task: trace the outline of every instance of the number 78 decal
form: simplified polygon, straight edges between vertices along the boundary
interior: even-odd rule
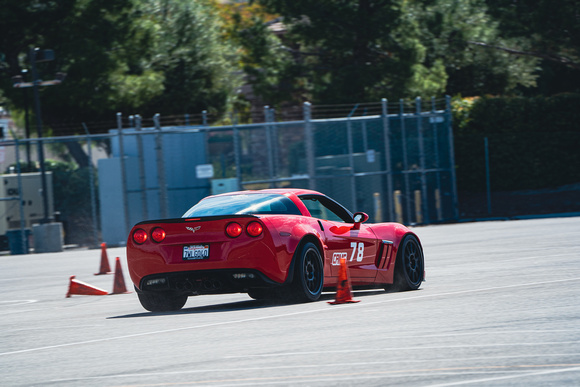
[[[351,242],[352,253],[349,261],[353,261],[356,253],[356,261],[360,263],[363,259],[364,251],[364,243],[360,242]]]

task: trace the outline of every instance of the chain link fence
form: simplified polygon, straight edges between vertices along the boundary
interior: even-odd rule
[[[27,231],[36,222],[62,222],[66,244],[96,246],[103,241],[111,245],[124,245],[131,225],[147,219],[179,217],[190,207],[206,195],[242,189],[284,188],[288,187],[316,189],[337,200],[352,211],[365,211],[375,222],[396,221],[408,224],[425,224],[458,219],[450,104],[449,98],[424,102],[419,98],[414,101],[382,102],[351,106],[339,117],[328,107],[317,107],[305,102],[300,120],[279,121],[274,110],[266,106],[263,111],[263,123],[238,125],[232,116],[233,125],[209,127],[205,112],[190,123],[187,118],[177,124],[163,125],[164,119],[158,115],[146,120],[138,116],[117,116],[117,125],[104,134],[90,134],[90,127],[83,125],[83,135],[37,139],[5,140],[0,147],[0,165],[5,172],[0,199],[0,234],[14,244],[21,240],[24,251]],[[47,191],[45,195],[39,174],[33,167],[36,163],[39,146],[43,148],[46,160]],[[14,239],[14,230],[22,230]]]

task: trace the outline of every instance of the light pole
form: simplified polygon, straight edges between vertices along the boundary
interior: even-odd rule
[[[42,223],[49,223],[51,217],[49,213],[46,176],[42,138],[42,127],[41,110],[38,86],[48,86],[60,84],[67,75],[64,73],[57,73],[55,79],[50,81],[42,81],[38,79],[36,63],[54,60],[54,50],[41,50],[35,47],[29,51],[29,60],[31,65],[32,77],[32,82],[23,82],[23,76],[17,76],[13,77],[13,87],[20,88],[33,87],[34,103],[38,141],[38,152],[41,174],[42,192],[44,212],[44,217]]]

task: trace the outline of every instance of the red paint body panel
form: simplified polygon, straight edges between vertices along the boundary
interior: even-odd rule
[[[127,246],[127,253],[129,265],[129,272],[133,283],[139,287],[141,279],[148,275],[160,273],[203,270],[249,268],[258,270],[274,281],[281,283],[286,279],[293,251],[288,251],[284,242],[278,235],[274,234],[274,239],[270,232],[271,222],[264,220],[264,233],[257,237],[251,237],[243,233],[237,238],[230,238],[225,233],[225,226],[232,221],[237,221],[243,228],[251,221],[255,221],[256,217],[245,217],[222,220],[209,220],[187,221],[180,219],[175,223],[156,222],[136,225],[131,233],[136,229],[140,228],[149,233],[154,227],[162,227],[167,233],[166,239],[161,243],[156,243],[149,240],[142,245],[138,245],[129,238]],[[183,261],[183,245],[209,244],[210,254],[208,259]],[[200,227],[197,231],[193,232],[186,228],[194,229]]]
[[[127,255],[130,278],[136,286],[142,290],[142,280],[147,277],[166,274],[245,270],[261,274],[268,285],[284,284],[292,279],[293,256],[301,244],[307,239],[317,245],[323,258],[325,288],[336,286],[338,273],[338,258],[346,256],[353,285],[382,285],[392,283],[397,250],[402,238],[411,231],[403,225],[395,223],[362,224],[358,230],[353,228],[353,224],[313,218],[301,199],[301,195],[323,195],[315,191],[300,189],[271,189],[258,191],[244,191],[236,194],[250,195],[255,192],[285,196],[295,204],[301,215],[273,214],[259,215],[239,215],[172,219],[142,222],[134,226],[127,241]],[[237,238],[228,237],[224,231],[228,223],[237,222],[244,230],[249,222],[259,221],[263,227],[263,233],[256,237],[249,236],[245,231]],[[166,233],[166,238],[158,244],[149,237],[143,244],[134,243],[132,235],[138,229],[143,229],[150,237],[152,229],[160,226]],[[184,260],[184,247],[192,245],[209,246],[209,255],[206,259]],[[232,195],[237,193],[230,193],[217,196]]]

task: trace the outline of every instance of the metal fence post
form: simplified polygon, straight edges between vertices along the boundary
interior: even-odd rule
[[[93,221],[92,223],[93,227],[93,236],[95,245],[93,246],[97,247],[99,240],[97,231],[98,227],[97,217],[96,210],[96,197],[95,192],[94,177],[92,155],[92,147],[90,135],[87,125],[83,121],[82,125],[87,136],[87,143],[89,164],[88,167],[89,171],[90,189],[91,205],[91,209]]]
[[[402,143],[403,159],[403,170],[405,186],[405,192],[404,194],[406,218],[411,221],[410,191],[409,180],[408,160],[407,153],[407,145],[405,125],[404,108],[404,100],[400,98],[399,105],[399,114],[401,126]]]
[[[281,177],[278,175],[280,170],[279,165],[279,147],[278,130],[278,126],[271,124],[275,122],[275,109],[270,107],[269,112],[269,120],[271,129],[271,133],[273,162],[273,174],[275,178]]]
[[[165,167],[163,153],[163,141],[161,128],[160,123],[160,114],[158,113],[154,115],[153,120],[156,132],[156,144],[155,148],[156,152],[157,169],[158,175],[159,195],[160,205],[160,212],[161,218],[167,218],[168,216],[167,183],[166,185]]]
[[[276,184],[272,181],[274,178],[273,162],[272,147],[272,139],[271,128],[269,124],[270,120],[270,116],[269,112],[270,108],[267,104],[264,108],[265,122],[264,127],[266,138],[266,148],[268,164],[268,176],[270,181],[269,186],[270,188],[274,188]]]
[[[420,156],[421,178],[421,210],[423,214],[422,217],[422,223],[429,223],[428,209],[427,196],[427,185],[426,168],[425,157],[424,140],[422,126],[422,102],[420,97],[416,97],[416,109],[417,129],[419,150]]]
[[[239,140],[239,130],[237,127],[237,119],[235,111],[231,116],[232,122],[233,135],[234,145],[234,154],[236,169],[236,176],[238,184],[238,187],[242,188],[241,160]]]
[[[28,254],[25,231],[25,220],[23,204],[23,193],[22,184],[21,169],[19,147],[19,142],[17,137],[13,131],[9,128],[15,143],[15,148],[16,166],[17,174],[18,196],[19,205],[20,225],[20,232],[21,236],[20,241],[23,254]]]
[[[449,152],[450,162],[450,166],[452,186],[452,196],[453,207],[454,219],[459,219],[458,199],[457,190],[455,169],[454,152],[454,143],[452,123],[451,98],[450,96],[446,96],[446,111],[448,127],[447,126],[448,132]]]
[[[441,177],[440,168],[441,170],[439,151],[439,143],[437,131],[437,123],[435,117],[436,110],[436,106],[435,97],[431,97],[431,111],[432,127],[434,146],[435,159],[436,177],[436,206],[437,220],[440,221],[443,219],[440,196],[441,190]]]
[[[368,142],[367,123],[364,119],[361,123],[362,138],[363,144],[363,150],[366,154],[367,153],[369,149]],[[367,115],[367,110],[366,107],[363,113],[363,117]]]
[[[125,160],[123,140],[122,115],[119,111],[117,114],[117,120],[119,143],[119,153],[121,173],[121,188],[122,192],[123,206],[125,221],[125,234],[128,234],[130,229],[130,224],[128,203],[127,190],[127,180],[125,164]]]
[[[388,101],[384,97],[381,101],[382,107],[383,129],[384,144],[385,156],[385,162],[387,186],[387,194],[383,196],[387,199],[388,207],[389,221],[394,221],[394,213],[393,202],[392,198],[393,192],[392,171],[391,164],[391,154],[390,133],[389,129],[388,108]]]
[[[141,202],[142,210],[142,219],[148,219],[147,191],[146,183],[144,153],[142,133],[142,120],[140,115],[135,115],[135,127],[137,134],[137,143],[139,171],[140,191]]]
[[[350,183],[351,199],[351,211],[356,212],[357,207],[356,184],[355,170],[354,159],[354,154],[352,134],[352,129],[351,118],[354,113],[358,107],[357,103],[350,113],[347,118],[347,141],[349,162],[350,174]]]
[[[490,175],[489,154],[488,138],[486,137],[485,136],[484,141],[485,160],[486,182],[487,205],[487,207],[488,214],[491,214],[492,211],[491,200]]]
[[[315,156],[314,141],[313,130],[311,120],[311,104],[308,102],[304,102],[303,107],[304,128],[305,144],[305,149],[307,165],[307,171],[309,178],[309,188],[313,190],[317,189],[316,188],[315,173]]]

